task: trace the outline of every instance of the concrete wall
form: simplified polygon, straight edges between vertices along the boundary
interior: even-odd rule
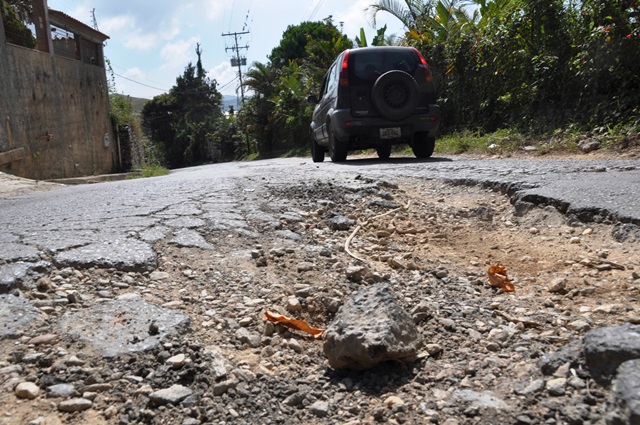
[[[0,42],[0,129],[0,171],[33,179],[45,179],[73,177],[111,172],[114,168],[115,142],[108,114],[109,106],[105,69],[101,66],[86,64],[81,61],[55,56],[48,53],[7,44]]]

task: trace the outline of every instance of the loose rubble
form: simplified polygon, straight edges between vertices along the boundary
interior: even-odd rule
[[[640,289],[640,258],[637,242],[614,240],[615,225],[570,220],[551,207],[515,209],[506,195],[477,188],[415,179],[397,183],[357,178],[262,186],[258,191],[242,192],[242,200],[228,216],[207,216],[206,203],[185,206],[184,230],[173,236],[154,227],[123,241],[124,253],[137,248],[136,238],[154,243],[154,250],[103,262],[101,248],[87,264],[70,263],[64,253],[52,251],[50,258],[31,258],[16,240],[0,262],[0,423],[33,424],[51,423],[302,424],[585,424],[635,424],[639,419],[640,358],[638,296]],[[265,310],[298,318],[326,331],[320,339],[264,319]],[[516,292],[507,293],[488,284],[487,269],[495,264],[507,265]]]

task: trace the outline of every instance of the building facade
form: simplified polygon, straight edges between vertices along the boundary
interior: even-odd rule
[[[0,0],[0,8],[3,18],[0,22],[0,171],[33,179],[52,179],[108,173],[112,171],[118,153],[109,117],[109,97],[103,50],[103,44],[109,37],[59,11],[49,9],[46,0],[33,0],[33,25],[35,33],[17,20],[15,14],[5,1]]]

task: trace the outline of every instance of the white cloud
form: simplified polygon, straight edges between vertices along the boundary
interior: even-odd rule
[[[128,31],[132,31],[135,27],[135,18],[130,15],[123,15],[121,16],[116,16],[105,19],[100,25],[100,28],[102,32],[109,34],[127,30]]]
[[[122,43],[125,48],[134,50],[145,51],[151,50],[153,48],[158,44],[158,37],[154,34],[143,34],[138,31],[127,34],[125,39]]]
[[[161,50],[160,53],[161,58],[165,61],[161,68],[166,69],[176,69],[185,66],[189,62],[195,62],[194,58],[195,56],[195,44],[200,41],[199,35],[188,39],[166,44]]]
[[[231,95],[235,95],[239,84],[237,80],[237,68],[231,66],[229,61],[224,61],[213,68],[208,72],[207,76],[212,79],[216,80],[218,84],[218,88],[222,94]]]
[[[136,67],[128,68],[125,72],[125,76],[129,78],[143,77],[144,73],[140,68]]]
[[[218,20],[223,17],[226,11],[233,9],[233,0],[218,0],[214,1],[206,0],[199,0],[201,1],[196,1],[187,5],[187,9],[193,9],[195,13],[202,15],[209,21],[214,21]]]

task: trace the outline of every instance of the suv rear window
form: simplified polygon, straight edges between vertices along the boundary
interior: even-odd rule
[[[375,49],[364,51],[352,51],[352,60],[350,67],[355,78],[366,81],[374,81],[381,75],[391,70],[402,70],[412,75],[415,70],[419,61],[418,57],[411,51],[404,51],[404,52],[384,50],[377,51]]]

